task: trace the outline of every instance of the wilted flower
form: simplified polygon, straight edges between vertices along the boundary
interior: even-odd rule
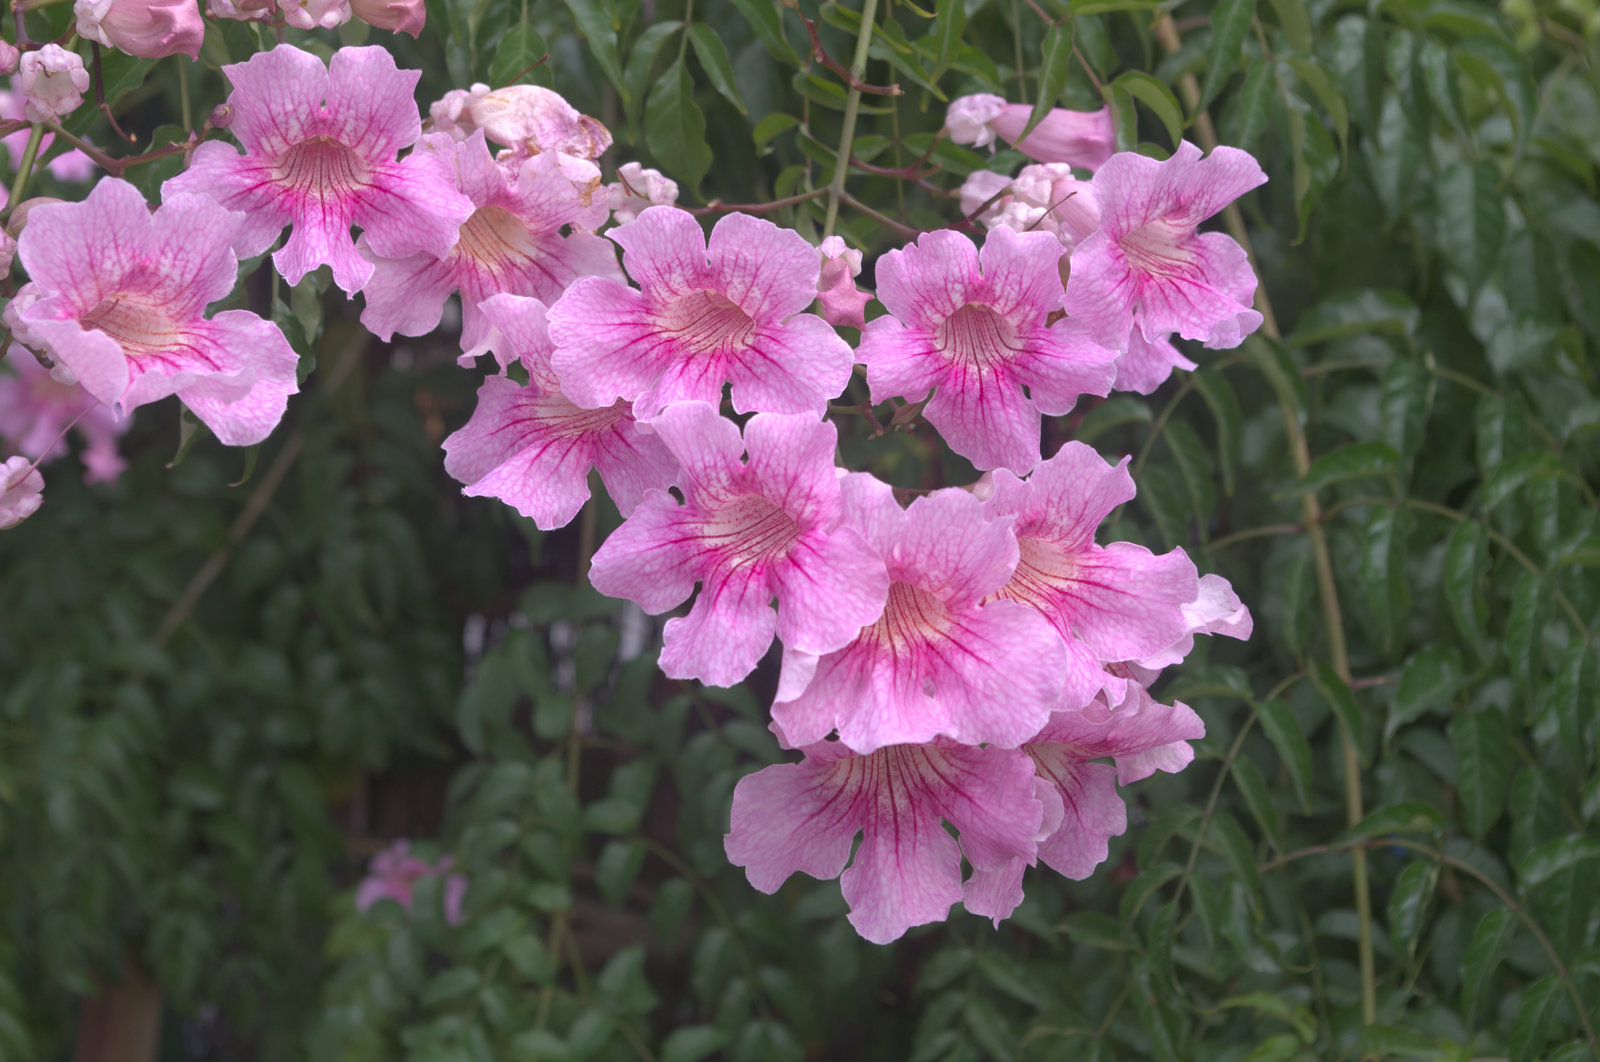
[[[33,123],[58,120],[77,109],[83,102],[82,93],[89,89],[91,80],[80,56],[49,42],[36,51],[25,52],[19,61],[17,85],[25,100],[25,117]]]

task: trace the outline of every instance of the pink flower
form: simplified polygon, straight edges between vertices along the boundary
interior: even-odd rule
[[[1170,333],[1151,339],[1146,338],[1141,328],[1135,327],[1128,332],[1125,349],[1118,355],[1115,390],[1125,390],[1147,395],[1152,393],[1169,378],[1174,369],[1193,370],[1198,366],[1180,352],[1172,342]]]
[[[0,40],[0,75],[9,76],[17,72],[21,54],[17,47],[4,40]]]
[[[350,0],[350,5],[356,18],[374,27],[419,38],[420,32],[425,25],[426,15],[424,0]]]
[[[1052,110],[1021,142],[1017,140],[1031,116],[1032,106],[1028,104],[1009,104],[997,95],[982,94],[956,98],[947,111],[946,129],[955,143],[982,147],[993,143],[997,135],[1030,157],[1044,163],[1060,163],[1093,172],[1110,158],[1115,149],[1114,123],[1109,107],[1093,112],[1079,112],[1058,108]]]
[[[201,196],[172,194],[152,216],[140,192],[123,180],[107,178],[97,183],[83,202],[34,206],[19,242],[19,255],[31,278],[6,310],[20,327],[18,338],[44,349],[76,376],[88,393],[123,414],[173,393],[227,445],[249,445],[263,440],[282,418],[288,395],[297,391],[296,356],[277,326],[245,310],[229,310],[205,320],[204,308],[234,292],[237,268],[233,245],[241,218]]]
[[[621,276],[612,244],[587,230],[561,234],[564,227],[592,229],[603,223],[608,209],[603,202],[585,203],[559,168],[557,156],[548,153],[524,161],[511,173],[496,164],[481,132],[459,142],[441,134],[426,135],[413,156],[437,156],[453,176],[455,186],[475,208],[460,229],[459,237],[443,255],[425,251],[401,259],[375,255],[365,234],[358,245],[373,263],[373,274],[363,290],[367,302],[361,320],[368,329],[386,341],[396,332],[417,337],[438,327],[445,300],[460,290],[463,315],[462,348],[470,357],[482,352],[490,329],[479,308],[483,300],[500,293],[534,297],[546,303],[554,302],[578,275]]]
[[[159,58],[176,54],[184,54],[197,61],[206,30],[196,0],[76,0],[74,8],[77,30],[81,36],[141,58]]]
[[[1262,323],[1260,314],[1249,307],[1257,282],[1243,249],[1225,233],[1198,233],[1197,225],[1267,179],[1252,155],[1234,148],[1218,147],[1205,160],[1196,146],[1184,141],[1165,163],[1131,153],[1120,153],[1097,172],[1092,186],[1101,214],[1101,229],[1075,248],[1065,302],[1066,312],[1086,323],[1102,343],[1121,349],[1137,317],[1144,340],[1157,343],[1170,332],[1212,347],[1233,347]]]
[[[902,511],[888,486],[864,474],[847,475],[842,486],[848,514],[885,561],[890,582],[885,607],[848,645],[823,656],[786,644],[773,719],[787,747],[815,745],[837,727],[841,743],[862,755],[890,745],[925,743],[941,736],[965,744],[991,743],[1013,749],[1039,730],[1060,698],[1065,665],[1061,640],[1040,615],[1009,601],[982,604],[1009,580],[1019,555],[1009,520],[988,520],[977,497],[953,487],[916,500]]]
[[[469,105],[472,121],[493,142],[531,154],[552,151],[582,159],[594,159],[604,152],[612,142],[611,134],[599,121],[580,113],[558,93],[540,86],[521,84],[497,89],[472,99]]]
[[[0,436],[13,450],[43,463],[63,455],[67,449],[62,436],[73,423],[87,444],[82,459],[86,469],[85,482],[113,482],[127,465],[118,452],[116,440],[131,425],[131,419],[115,419],[110,407],[91,396],[79,384],[59,382],[28,353],[14,346],[5,361],[15,372],[11,374],[0,373]]]
[[[462,920],[461,908],[468,885],[464,875],[448,873],[454,864],[453,856],[445,855],[432,864],[409,854],[409,841],[397,840],[388,848],[374,856],[370,863],[369,874],[358,886],[355,902],[358,911],[364,912],[382,900],[392,900],[410,913],[415,883],[421,878],[447,875],[444,888],[444,913],[447,924],[456,925]]]
[[[742,443],[738,427],[703,402],[671,405],[649,424],[681,466],[682,505],[663,489],[649,489],[629,519],[604,542],[593,558],[591,582],[601,593],[633,600],[649,613],[659,614],[685,601],[698,581],[703,587],[689,614],[666,623],[660,666],[670,678],[697,678],[711,685],[730,686],[749,674],[776,636],[794,650],[822,654],[844,646],[882,611],[888,584],[883,562],[856,530],[842,525],[843,507],[833,457],[837,441],[836,428],[809,415],[758,414],[747,422]],[[748,448],[748,464],[739,459]]]
[[[1026,165],[1013,180],[985,171],[977,171],[968,177],[961,190],[963,212],[973,215],[1002,190],[1007,193],[990,205],[978,219],[988,228],[1004,226],[1020,232],[1043,231],[1053,234],[1069,251],[1099,227],[1099,213],[1090,182],[1077,180],[1064,163]]]
[[[619,398],[634,402],[634,415],[647,420],[669,403],[690,400],[720,405],[724,383],[730,383],[734,410],[821,414],[848,384],[853,358],[848,346],[823,319],[803,312],[815,298],[820,267],[817,251],[796,232],[744,214],[727,215],[715,225],[708,243],[694,216],[672,207],[653,207],[607,234],[624,248],[624,266],[642,289],[635,290],[615,278],[583,277],[550,309],[550,330],[557,347],[553,362],[566,394],[580,405],[593,408],[612,405]]]
[[[0,530],[12,528],[38,510],[42,503],[43,478],[36,468],[36,463],[22,456],[15,456],[0,464]]]
[[[1253,632],[1253,618],[1225,578],[1208,573],[1200,578],[1196,597],[1181,608],[1187,628],[1181,637],[1161,652],[1137,661],[1139,668],[1146,672],[1158,673],[1161,669],[1181,662],[1193,648],[1193,635],[1198,634],[1220,634],[1240,640],[1248,640]],[[1145,681],[1154,681],[1151,673]]]
[[[913,402],[929,397],[923,414],[955,451],[983,470],[1004,467],[1023,475],[1040,460],[1041,415],[1067,414],[1081,394],[1107,395],[1114,377],[1114,352],[1102,348],[1072,321],[1047,322],[1060,306],[1062,288],[1057,266],[1063,246],[1048,233],[1017,233],[1001,227],[990,232],[980,253],[963,234],[947,230],[924,233],[914,245],[884,254],[877,264],[878,297],[891,314],[868,323],[859,349],[875,404],[897,395]]]
[[[290,26],[304,30],[337,28],[352,18],[352,0],[277,0],[279,9],[286,23]]]
[[[214,18],[247,21],[271,21],[277,0],[206,0],[206,13]]]
[[[1067,442],[1055,456],[1039,465],[1025,482],[1005,470],[996,470],[985,511],[993,518],[1012,517],[1021,555],[1014,574],[995,596],[1029,606],[1049,621],[1067,644],[1067,674],[1063,708],[1082,708],[1105,688],[1121,699],[1123,682],[1105,671],[1105,663],[1146,657],[1172,645],[1191,629],[1183,608],[1199,594],[1199,579],[1193,564],[1180,549],[1157,557],[1142,546],[1121,542],[1102,547],[1093,542],[1096,529],[1110,511],[1134,497],[1134,485],[1124,463],[1112,467],[1084,443]]]
[[[653,168],[646,168],[637,162],[628,162],[618,169],[618,181],[606,186],[613,220],[617,225],[634,220],[642,209],[655,205],[672,205],[676,203],[679,191],[677,184]]]
[[[24,53],[19,61],[17,85],[25,100],[25,116],[29,122],[55,121],[77,109],[83,102],[82,93],[88,90],[91,81],[80,56],[49,42],[36,50]]]
[[[163,197],[184,192],[200,192],[245,215],[236,250],[244,257],[259,254],[271,245],[285,224],[293,225],[288,242],[274,254],[274,263],[290,285],[324,263],[331,266],[335,282],[348,294],[361,289],[374,267],[357,253],[349,228],[359,224],[374,254],[399,259],[422,251],[441,258],[454,245],[459,228],[473,211],[472,203],[456,190],[443,160],[429,152],[415,152],[396,162],[396,152],[417,140],[421,122],[411,95],[421,72],[397,70],[391,55],[381,47],[340,48],[326,68],[316,56],[284,44],[272,50],[223,68],[234,87],[227,101],[235,113],[230,129],[246,150],[242,157],[221,141],[206,141],[196,149],[189,170],[163,184]]]
[[[1044,809],[1035,795],[1034,761],[1020,751],[946,744],[884,747],[865,757],[853,754],[841,744],[825,742],[806,747],[804,762],[773,765],[742,779],[736,786],[725,850],[732,864],[745,867],[751,886],[770,895],[795,871],[823,880],[839,876],[851,923],[866,940],[881,944],[894,941],[910,927],[946,919],[951,904],[964,900],[960,866],[964,856],[978,875],[1034,860]],[[967,907],[997,918],[1009,913],[993,911],[986,894],[968,892]],[[960,832],[959,844],[941,824],[946,821]],[[863,840],[851,862],[852,845],[858,832]]]
[[[853,280],[862,271],[862,251],[847,247],[841,237],[830,236],[823,241],[819,248],[822,260],[817,297],[821,304],[823,319],[832,325],[853,327],[860,331],[865,328],[864,309],[872,300],[872,295],[857,288]]]
[[[498,334],[522,349],[521,358],[529,368],[530,382],[526,387],[500,375],[487,378],[479,390],[477,407],[466,425],[444,440],[446,471],[466,486],[464,495],[498,497],[546,531],[569,523],[589,497],[588,472],[597,468],[609,494],[625,517],[631,514],[648,488],[665,488],[677,471],[677,462],[656,434],[640,430],[624,401],[602,410],[581,409],[539,381],[547,376],[548,341],[544,336],[544,305],[534,299],[500,294],[484,303],[484,312],[494,323]]]

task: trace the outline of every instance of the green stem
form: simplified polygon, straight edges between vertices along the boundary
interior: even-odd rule
[[[850,160],[861,95],[859,87],[854,83],[848,91],[840,142],[829,192],[827,209],[823,231],[824,238],[833,234]],[[870,42],[875,25],[877,0],[863,0],[861,21],[850,71],[852,81],[859,84],[864,76]]]
[[[188,64],[186,57],[180,56],[173,56],[174,61],[178,64],[178,78],[180,93],[180,111],[183,131],[187,134],[192,132],[191,106],[190,91],[187,68]]]
[[[687,0],[683,18],[678,57],[680,63],[684,60],[689,42],[689,33],[692,23],[694,0]]]
[[[44,132],[43,124],[35,124],[32,128],[22,156],[17,168],[16,176],[10,190],[8,207],[14,209],[22,200],[22,195],[32,170]]]

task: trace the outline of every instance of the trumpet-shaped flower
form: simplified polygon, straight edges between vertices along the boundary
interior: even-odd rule
[[[1200,223],[1267,179],[1254,157],[1238,149],[1218,147],[1202,160],[1200,149],[1185,141],[1164,163],[1133,153],[1120,153],[1097,172],[1092,185],[1101,216],[1100,229],[1075,248],[1065,302],[1066,312],[1088,324],[1101,343],[1121,349],[1136,319],[1146,341],[1156,342],[1173,332],[1213,347],[1233,347],[1260,325],[1262,317],[1250,307],[1257,281],[1243,249],[1227,234],[1196,231]]]
[[[806,747],[804,762],[773,765],[742,779],[735,788],[726,852],[732,864],[745,867],[751,886],[770,895],[796,871],[823,880],[839,876],[851,923],[866,940],[881,944],[894,941],[910,927],[946,919],[951,905],[963,900],[962,857],[974,867],[974,876],[1032,862],[1045,810],[1036,796],[1034,762],[1021,751],[947,744],[890,746],[862,757],[840,743],[825,742]],[[968,895],[967,907],[995,917],[987,895]],[[959,844],[942,825],[946,821],[960,832]],[[851,851],[857,833],[863,838],[852,862]]]
[[[466,425],[444,440],[445,470],[464,485],[464,495],[498,497],[546,531],[569,523],[589,497],[588,472],[594,467],[623,516],[628,516],[648,489],[665,487],[677,472],[677,464],[657,434],[640,430],[625,401],[601,410],[579,409],[557,391],[540,384],[549,382],[543,304],[534,299],[505,294],[486,301],[484,311],[500,334],[530,369],[530,383],[524,387],[504,376],[490,376],[481,385],[476,409]]]
[[[748,675],[777,635],[787,647],[821,655],[843,646],[882,611],[888,588],[884,563],[857,531],[843,524],[842,500],[833,460],[837,439],[834,427],[809,415],[761,414],[749,419],[741,442],[739,428],[706,403],[690,402],[670,406],[649,424],[681,466],[682,505],[663,489],[648,490],[630,518],[602,544],[593,559],[591,583],[604,594],[631,599],[654,615],[681,604],[701,582],[701,592],[687,616],[671,619],[665,626],[660,665],[669,678],[697,678],[711,685],[730,686]]]
[[[818,248],[822,258],[822,266],[818,284],[818,299],[821,304],[823,319],[836,326],[847,326],[861,330],[865,328],[864,310],[867,304],[872,301],[872,294],[857,288],[853,280],[862,271],[862,251],[847,247],[840,236],[828,236]]]
[[[1130,391],[1146,395],[1150,394],[1170,377],[1174,369],[1194,370],[1197,365],[1180,352],[1172,342],[1169,334],[1146,340],[1141,328],[1135,326],[1128,333],[1126,347],[1118,356],[1116,365],[1117,373],[1114,389]]]
[[[1199,577],[1192,562],[1180,549],[1158,556],[1133,543],[1094,544],[1095,531],[1111,510],[1133,498],[1135,490],[1125,462],[1112,467],[1089,446],[1069,441],[1024,482],[1003,469],[995,472],[986,508],[991,517],[1013,517],[1020,556],[1014,573],[995,596],[1028,606],[1045,617],[1066,642],[1068,664],[1063,708],[1083,708],[1104,688],[1121,699],[1123,682],[1105,670],[1105,663],[1146,657],[1170,647],[1191,630],[1183,608],[1199,596]]]
[[[890,584],[885,608],[845,647],[819,657],[786,644],[773,720],[788,747],[812,746],[837,727],[841,743],[862,755],[889,745],[923,743],[940,736],[966,744],[990,743],[1013,748],[1038,731],[1060,699],[1065,665],[1061,640],[1042,616],[1010,601],[982,602],[1010,579],[1019,554],[1009,520],[988,520],[977,497],[953,487],[919,499],[902,511],[886,485],[865,474],[847,475],[843,487],[848,511],[869,542],[886,560]]]
[[[1004,467],[1025,475],[1040,459],[1041,415],[1067,414],[1081,394],[1107,395],[1115,375],[1115,353],[1100,346],[1075,321],[1048,321],[1061,305],[1062,286],[1057,266],[1064,249],[1053,235],[998,228],[989,233],[980,253],[967,236],[947,230],[926,233],[913,245],[884,254],[877,264],[877,296],[890,313],[867,324],[859,349],[875,404],[898,395],[913,402],[928,398],[923,414],[954,450],[984,470]]]
[[[67,452],[63,434],[73,425],[86,443],[82,458],[86,471],[85,482],[113,482],[127,465],[117,450],[117,437],[126,432],[132,421],[115,417],[109,407],[88,394],[79,384],[59,382],[30,355],[14,346],[5,361],[15,372],[0,372],[0,439],[17,452],[45,463]]]
[[[12,528],[38,510],[42,503],[43,477],[37,470],[36,463],[23,456],[15,456],[0,464],[0,530]]]
[[[245,310],[229,310],[205,319],[205,307],[235,290],[237,266],[233,248],[241,218],[203,196],[174,194],[152,215],[142,195],[126,181],[102,179],[81,203],[40,204],[32,209],[17,252],[31,279],[8,308],[22,340],[42,348],[74,374],[86,391],[121,414],[173,393],[227,445],[249,445],[263,440],[282,418],[288,395],[297,391],[296,356],[277,326]]]
[[[205,35],[205,26],[196,0],[76,0],[74,11],[77,32],[83,37],[141,58],[157,58],[183,53],[196,60]]]
[[[417,141],[421,123],[412,94],[421,72],[397,69],[389,51],[377,46],[340,48],[326,67],[317,56],[285,44],[246,60],[223,68],[233,86],[227,102],[234,112],[230,129],[246,150],[242,156],[220,141],[206,141],[195,150],[189,170],[163,184],[163,197],[185,192],[205,194],[246,216],[235,249],[244,258],[267,250],[286,224],[292,226],[288,242],[273,255],[278,270],[291,285],[322,264],[330,265],[336,285],[349,294],[362,289],[374,267],[357,252],[349,229],[360,225],[374,255],[398,259],[422,252],[442,258],[456,242],[458,230],[473,212],[473,203],[457,190],[444,160],[432,152],[414,152],[397,162],[396,153]]]
[[[804,312],[816,296],[821,262],[817,251],[797,233],[751,216],[733,213],[716,223],[708,242],[694,216],[674,207],[652,207],[607,234],[624,249],[624,267],[641,288],[607,277],[580,277],[550,310],[550,330],[557,347],[553,361],[565,391],[579,406],[602,407],[621,399],[633,401],[635,415],[648,420],[669,403],[684,401],[721,402],[724,384],[731,384],[732,405],[738,412],[820,413],[848,384],[853,358],[849,347],[823,319]]]
[[[459,290],[462,304],[462,349],[471,357],[483,351],[491,329],[479,306],[496,294],[528,296],[547,304],[555,301],[576,277],[586,275],[621,277],[613,245],[588,230],[562,235],[562,228],[591,229],[603,224],[608,208],[600,196],[586,203],[561,171],[555,153],[545,153],[523,161],[513,175],[495,163],[481,132],[459,142],[441,133],[425,136],[415,154],[434,154],[444,160],[458,188],[476,208],[461,227],[458,239],[443,256],[425,251],[400,259],[380,257],[364,234],[359,244],[375,267],[363,291],[366,301],[361,323],[384,340],[396,333],[418,337],[438,327],[447,297]]]
[[[1115,149],[1114,123],[1109,107],[1094,112],[1080,112],[1060,108],[1052,109],[1026,137],[1019,139],[1031,115],[1032,107],[1027,104],[1009,104],[1001,97],[989,94],[962,96],[951,102],[947,112],[946,127],[955,143],[982,147],[993,144],[997,135],[1030,157],[1045,163],[1059,163],[1093,172],[1110,158]]]

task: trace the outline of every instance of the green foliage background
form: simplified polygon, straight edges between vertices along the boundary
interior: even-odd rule
[[[434,5],[420,43],[373,34],[425,74],[421,102],[475,81],[549,83],[616,132],[610,165],[638,157],[677,178],[686,205],[797,199],[769,216],[820,237],[842,133],[854,139],[837,227],[871,256],[960,215],[951,193],[970,169],[1021,165],[935,140],[947,99],[972,91],[1115,112],[1122,144],[1164,154],[1181,135],[1255,150],[1272,179],[1241,206],[1277,324],[1156,393],[1092,402],[1047,430],[1134,457],[1140,493],[1108,535],[1189,552],[1231,580],[1258,620],[1250,643],[1204,645],[1155,692],[1193,704],[1209,727],[1192,767],[1129,791],[1133,824],[1089,882],[1031,872],[1026,904],[997,930],[964,912],[882,949],[855,938],[834,882],[791,881],[773,898],[751,890],[720,848],[733,783],[779,754],[764,726],[772,672],[727,692],[666,681],[653,667],[655,629],[584,587],[581,568],[617,514],[602,503],[571,528],[544,536],[495,501],[463,499],[441,469],[438,441],[470,413],[473,387],[447,334],[384,350],[314,277],[291,292],[257,272],[238,299],[275,314],[316,371],[258,460],[202,439],[169,471],[180,428],[170,407],[144,410],[125,445],[134,467],[114,488],[82,489],[66,462],[47,467],[47,505],[0,546],[0,1059],[66,1058],[80,1001],[136,970],[160,986],[168,1013],[163,1057],[267,1060],[790,1059],[1600,1059],[1600,724],[1597,693],[1600,280],[1600,14],[1591,0],[1153,3],[1137,0],[887,0],[873,4],[863,80],[906,92],[860,98],[813,52],[802,15],[840,68],[855,56],[864,13],[837,3],[784,8],[762,0],[454,0]],[[173,139],[156,125],[223,98],[217,66],[271,41],[252,28],[220,23],[181,95],[165,66],[108,57],[109,96],[144,144]],[[444,925],[438,879],[422,882],[412,917],[390,904],[358,916],[350,892],[369,856],[397,835],[455,858],[472,883],[461,927]],[[869,440],[865,420],[846,419],[844,459],[908,487],[970,480],[924,426]],[[176,158],[129,173],[151,191]],[[89,108],[74,121],[112,142]],[[361,42],[353,26],[314,45]]]

